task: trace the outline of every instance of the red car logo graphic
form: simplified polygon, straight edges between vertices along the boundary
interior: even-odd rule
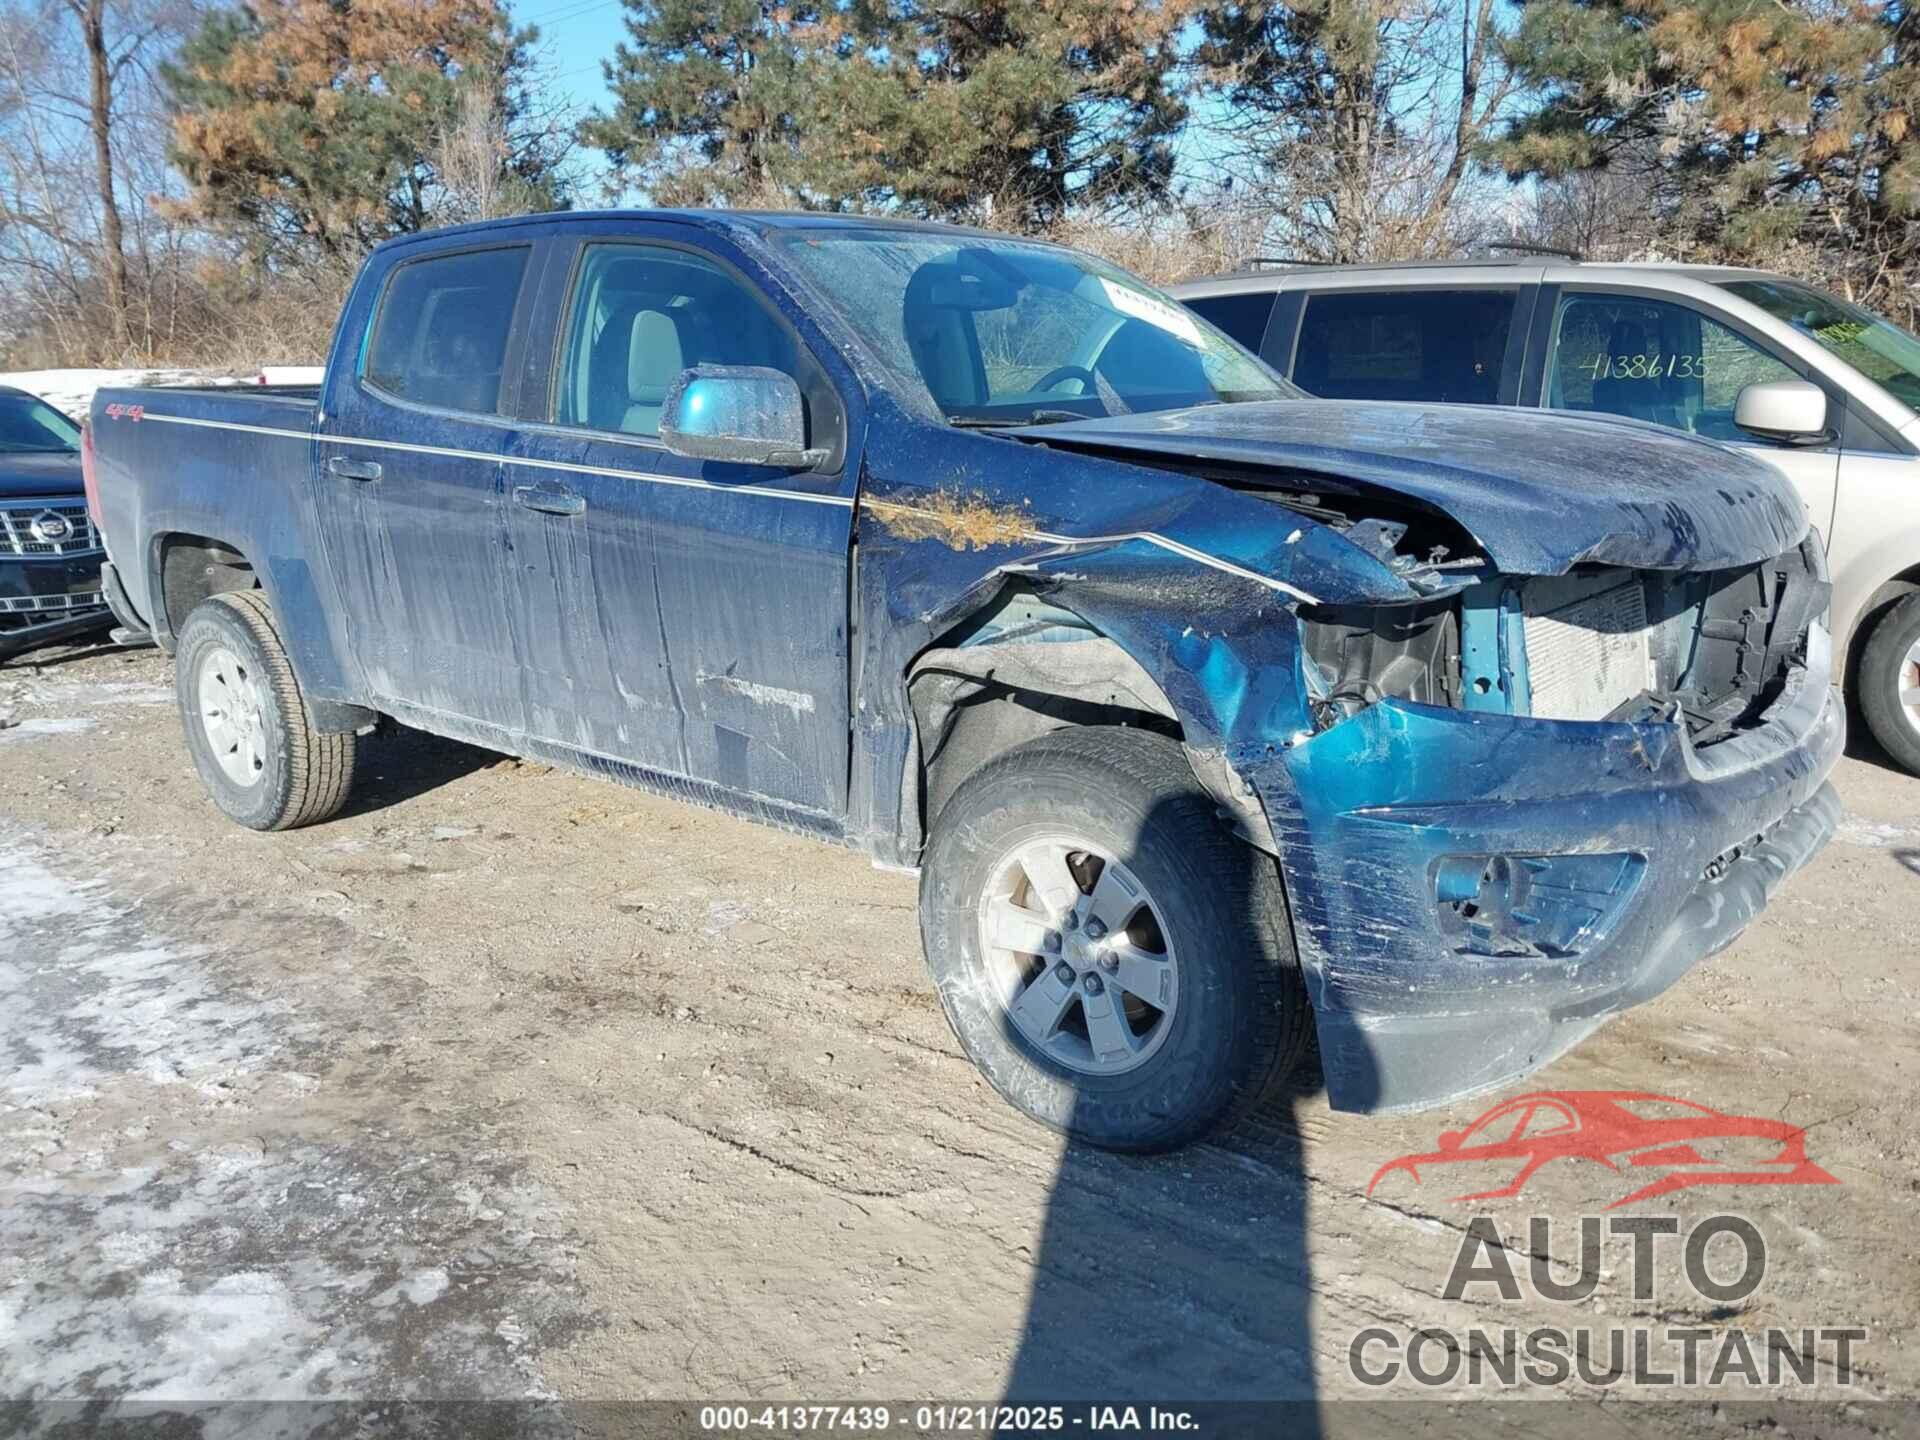
[[[1511,1181],[1497,1188],[1453,1197],[1462,1202],[1516,1196],[1535,1172],[1552,1161],[1571,1157],[1593,1161],[1622,1174],[1658,1172],[1649,1182],[1604,1208],[1610,1209],[1694,1186],[1815,1185],[1838,1184],[1838,1179],[1806,1157],[1803,1129],[1764,1117],[1728,1115],[1677,1097],[1630,1091],[1562,1091],[1533,1093],[1502,1102],[1461,1131],[1441,1132],[1435,1152],[1403,1155],[1378,1169],[1368,1187],[1369,1196],[1386,1177],[1400,1171],[1420,1184],[1422,1168],[1475,1163],[1481,1168],[1513,1166]]]

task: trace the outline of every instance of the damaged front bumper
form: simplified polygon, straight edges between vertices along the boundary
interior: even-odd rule
[[[1783,882],[1831,838],[1842,809],[1827,779],[1845,744],[1844,710],[1824,653],[1811,653],[1757,727],[1697,752],[1677,725],[1551,721],[1384,701],[1294,747],[1239,758],[1238,770],[1262,798],[1281,855],[1302,963],[1313,997],[1330,1101],[1337,1109],[1367,1111],[1420,1108],[1491,1089],[1540,1067],[1592,1032],[1605,1017],[1659,994],[1699,961],[1732,943]],[[1810,651],[1825,651],[1826,634],[1816,627]]]

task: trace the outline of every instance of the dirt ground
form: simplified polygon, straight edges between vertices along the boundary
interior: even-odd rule
[[[1767,1433],[1898,1433],[1920,1380],[1912,1323],[1920,1290],[1920,1044],[1920,787],[1857,746],[1837,777],[1851,815],[1838,839],[1737,945],[1510,1094],[1530,1089],[1653,1091],[1806,1127],[1806,1150],[1839,1184],[1685,1191],[1628,1207],[1638,1216],[1745,1215],[1766,1241],[1765,1280],[1734,1304],[1689,1289],[1676,1242],[1659,1251],[1649,1295],[1636,1296],[1630,1245],[1609,1236],[1596,1293],[1572,1303],[1538,1293],[1526,1265],[1536,1244],[1562,1280],[1579,1273],[1579,1219],[1625,1193],[1621,1175],[1584,1161],[1549,1165],[1516,1198],[1462,1205],[1442,1174],[1366,1193],[1376,1168],[1479,1116],[1495,1097],[1423,1115],[1365,1118],[1330,1112],[1310,1073],[1255,1140],[1141,1161],[1080,1151],[1023,1121],[977,1079],[944,1024],[918,956],[914,882],[847,853],[640,793],[401,731],[372,742],[349,814],[311,831],[261,836],[228,824],[208,802],[182,748],[167,661],[152,651],[70,650],[0,666],[0,1401],[20,1402],[352,1398],[833,1401],[1447,1398],[1421,1421],[1429,1433],[1486,1434],[1470,1401],[1491,1393],[1551,1394],[1622,1434],[1657,1414],[1615,1376],[1507,1391],[1362,1384],[1349,1361],[1359,1333],[1686,1323],[1708,1330],[1858,1326],[1847,1385],[1824,1348],[1813,1381],[1789,1389],[1835,1401]],[[1520,1298],[1444,1292],[1473,1214],[1491,1215],[1519,1273]],[[1752,1429],[1736,1409],[1674,1411],[1653,1428]],[[1732,1383],[1709,1394],[1726,1403],[1782,1392]]]

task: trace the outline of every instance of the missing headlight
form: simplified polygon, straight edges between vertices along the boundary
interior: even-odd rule
[[[1458,618],[1451,600],[1418,605],[1362,607],[1315,607],[1299,612],[1307,659],[1320,673],[1312,704],[1317,728],[1324,729],[1388,697],[1451,708],[1461,704],[1461,674]]]

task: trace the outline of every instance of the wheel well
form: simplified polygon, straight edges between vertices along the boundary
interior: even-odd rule
[[[943,674],[939,685],[916,685],[913,691],[916,717],[943,710],[943,718],[933,719],[932,747],[923,754],[920,769],[920,810],[923,828],[967,777],[1003,753],[1039,736],[1065,728],[1122,727],[1146,729],[1180,741],[1183,735],[1177,719],[1128,705],[1090,701],[1041,689],[1001,684],[987,677],[971,677],[973,684],[947,686],[961,677]]]
[[[917,737],[914,806],[903,805],[903,819],[919,821],[920,836],[961,783],[978,769],[1012,748],[1055,730],[1082,727],[1134,727],[1184,740],[1177,714],[1152,678],[1122,647],[1071,613],[1023,591],[1006,597],[917,658],[906,677]]]
[[[1847,643],[1847,660],[1844,677],[1845,691],[1850,695],[1855,693],[1859,666],[1864,649],[1877,623],[1891,606],[1910,595],[1920,593],[1920,564],[1882,583],[1862,608]]]
[[[157,563],[163,624],[169,634],[175,633],[193,608],[214,594],[258,588],[260,582],[252,564],[243,553],[218,539],[176,532],[159,538]]]

